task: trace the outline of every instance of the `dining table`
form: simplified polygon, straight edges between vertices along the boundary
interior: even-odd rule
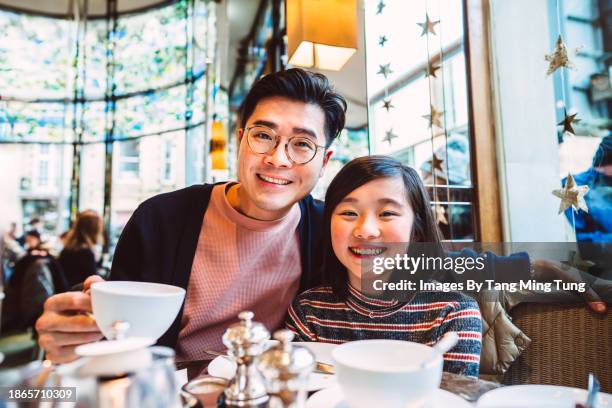
[[[504,386],[495,382],[485,380],[453,373],[443,372],[440,387],[442,389],[448,391],[461,397],[475,406],[476,401],[485,393],[492,390]],[[208,374],[207,367],[211,360],[198,360],[186,362],[176,362],[177,370],[187,370],[187,379],[190,381],[200,375]]]

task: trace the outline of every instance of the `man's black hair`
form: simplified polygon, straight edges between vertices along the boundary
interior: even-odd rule
[[[257,104],[262,100],[269,97],[282,97],[301,102],[318,105],[323,110],[325,117],[325,127],[326,144],[328,148],[344,127],[347,104],[344,98],[331,87],[328,80],[324,75],[297,68],[287,70],[269,74],[257,80],[246,96],[240,109],[241,127],[245,127],[248,119],[254,111]]]
[[[25,236],[31,236],[37,238],[39,241],[41,238],[41,237],[40,233],[36,230],[30,230],[25,233]]]

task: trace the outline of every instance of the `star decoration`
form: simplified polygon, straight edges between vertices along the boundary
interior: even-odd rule
[[[379,66],[379,72],[378,70],[377,74],[383,75],[386,80],[387,78],[387,76],[393,73],[393,72],[390,67],[390,63],[386,63],[388,64],[380,65]]]
[[[448,221],[445,215],[446,214],[446,210],[445,209],[442,205],[436,203],[435,208],[435,218],[438,224],[443,224],[448,225]]]
[[[568,208],[572,207],[577,211],[581,209],[588,213],[588,208],[584,199],[585,194],[589,191],[589,186],[576,186],[572,175],[568,174],[565,187],[561,189],[557,189],[552,192],[555,196],[561,198],[561,202],[559,210],[559,215]]]
[[[393,129],[388,129],[390,130],[386,131],[385,136],[383,139],[383,141],[385,141],[389,143],[390,146],[392,144],[392,140],[398,137],[397,135],[393,133]]]
[[[439,24],[440,21],[431,21],[429,18],[428,14],[426,12],[426,18],[424,23],[417,23],[418,25],[422,27],[423,31],[422,30],[421,36],[423,36],[429,33],[436,35],[435,29],[435,25]]]
[[[423,118],[428,120],[429,121],[429,125],[427,125],[431,128],[434,125],[440,128],[444,128],[441,122],[441,118],[443,114],[443,112],[439,111],[436,110],[432,104],[430,107],[432,112],[428,115],[424,115],[422,116]]]
[[[383,108],[387,110],[388,113],[390,109],[394,108],[394,107],[391,102],[392,102],[391,99],[384,99],[383,102]]]
[[[575,137],[575,132],[573,128],[572,124],[576,124],[582,120],[576,118],[577,114],[577,113],[568,116],[567,112],[568,111],[564,110],[564,119],[556,125],[559,126],[563,126],[563,132],[566,133],[570,133],[574,135]]]
[[[443,160],[439,159],[435,153],[434,153],[432,157],[433,158],[426,162],[431,164],[432,172],[431,170],[432,175],[435,170],[439,170],[440,172],[444,173],[444,171],[442,167]]]
[[[427,68],[425,70],[425,76],[427,77],[432,76],[435,78],[437,78],[436,73],[436,71],[440,69],[441,68],[440,66],[436,66],[433,64],[428,64]]]
[[[377,6],[377,10],[376,14],[378,15],[382,14],[383,10],[386,5],[383,0],[380,0]]]
[[[550,54],[545,55],[545,60],[549,62],[549,67],[547,72],[547,76],[553,73],[558,69],[562,67],[569,68],[573,68],[573,64],[569,60],[567,49],[564,43],[561,35],[559,35],[556,43],[555,50]]]
[[[381,35],[383,36],[379,36],[379,40],[378,42],[379,46],[384,47],[386,42],[388,41],[388,37],[387,39],[386,35]]]

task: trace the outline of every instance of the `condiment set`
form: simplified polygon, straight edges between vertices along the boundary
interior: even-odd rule
[[[126,336],[129,325],[119,322],[114,327],[114,339],[79,346],[76,351],[82,358],[72,363],[58,366],[52,369],[50,364],[37,362],[12,374],[4,372],[0,379],[0,385],[31,387],[37,386],[76,387],[77,393],[76,405],[80,408],[129,408],[133,407],[168,408],[178,408],[182,406],[177,390],[175,376],[174,351],[168,347],[151,346],[154,342],[152,338],[132,337]],[[227,356],[236,362],[235,376],[230,380],[209,376],[201,376],[186,384],[182,389],[183,398],[188,406],[240,408],[304,408],[306,403],[308,378],[315,365],[315,357],[308,349],[292,344],[293,332],[286,330],[279,330],[274,334],[275,342],[270,341],[270,333],[263,324],[253,321],[254,314],[248,310],[238,314],[239,322],[229,327],[221,338],[227,349]]]
[[[310,351],[303,347],[292,345],[293,333],[288,330],[280,330],[275,333],[276,344],[270,346],[270,333],[261,323],[253,322],[254,313],[245,310],[238,315],[239,323],[229,327],[222,338],[228,350],[228,356],[234,359],[237,365],[235,375],[230,381],[223,394],[222,403],[227,408],[258,407],[283,408],[303,408],[306,402],[308,377],[315,365],[315,357]]]

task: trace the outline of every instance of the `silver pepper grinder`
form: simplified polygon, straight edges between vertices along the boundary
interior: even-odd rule
[[[269,408],[301,408],[305,407],[307,396],[308,378],[315,366],[315,357],[307,348],[291,344],[295,334],[289,330],[280,330],[274,333],[274,338],[279,341],[279,344],[269,349],[263,353],[259,361],[258,366],[266,381],[267,390],[270,397]]]
[[[266,407],[269,399],[263,378],[256,365],[257,360],[263,351],[270,334],[263,324],[252,321],[254,313],[250,311],[242,311],[238,316],[240,322],[229,327],[224,334],[222,340],[228,351],[229,355],[235,359],[237,365],[236,374],[224,391],[225,403],[227,407]]]

